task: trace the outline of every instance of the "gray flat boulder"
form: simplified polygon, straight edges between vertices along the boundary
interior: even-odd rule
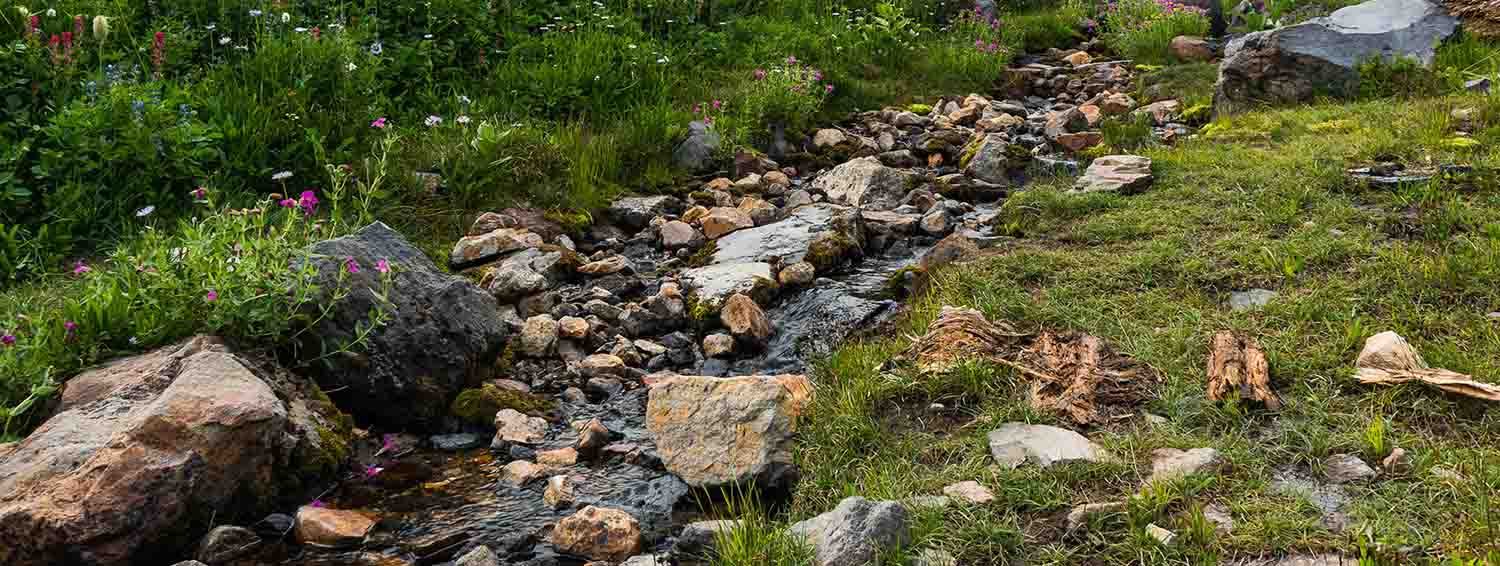
[[[1013,469],[1028,461],[1042,467],[1048,467],[1054,464],[1077,461],[1098,462],[1111,460],[1107,452],[1077,432],[1047,425],[1034,425],[1016,422],[1004,424],[989,433],[987,438],[992,457],[1000,466]]]
[[[712,264],[726,264],[752,262],[768,262],[774,258],[779,258],[784,266],[807,260],[823,271],[846,259],[862,254],[865,237],[865,226],[858,208],[820,203],[797,207],[785,218],[775,223],[736,231],[717,240],[717,248],[711,259]]]
[[[763,300],[774,294],[774,290],[778,287],[775,274],[769,263],[757,262],[716,264],[687,270],[683,272],[680,277],[692,300],[716,310],[733,294],[744,294],[758,300]]]
[[[1410,59],[1425,67],[1432,65],[1437,45],[1455,33],[1459,22],[1438,5],[1425,0],[1371,0],[1301,24],[1249,34],[1229,43],[1221,65],[1215,96],[1216,111],[1223,113],[1243,111],[1263,102],[1288,103],[1305,101],[1319,95],[1346,96],[1353,93],[1359,84],[1359,66],[1366,61]]]
[[[1093,161],[1082,176],[1077,180],[1071,192],[1079,193],[1100,192],[1116,192],[1128,194],[1143,190],[1155,180],[1151,171],[1152,161],[1147,157],[1128,155],[1112,155],[1098,158]]]
[[[638,231],[648,226],[654,217],[677,214],[683,211],[684,207],[680,199],[667,195],[643,197],[627,197],[616,200],[605,211],[606,216],[611,220],[631,230]]]
[[[910,540],[905,506],[896,501],[872,501],[856,495],[842,500],[835,509],[791,526],[789,531],[793,536],[803,538],[814,550],[814,563],[820,566],[863,566],[875,564],[881,551],[907,544]]]

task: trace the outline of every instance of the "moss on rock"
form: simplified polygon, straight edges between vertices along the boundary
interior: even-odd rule
[[[555,401],[533,394],[514,390],[502,389],[492,384],[486,384],[480,387],[467,389],[461,392],[451,405],[450,414],[468,422],[487,426],[493,423],[495,414],[503,409],[510,409],[533,416],[547,416],[555,410]]]

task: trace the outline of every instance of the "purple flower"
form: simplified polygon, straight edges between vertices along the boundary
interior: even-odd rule
[[[7,334],[0,337],[0,344],[7,346],[13,345],[16,341],[16,337],[13,335]]]
[[[309,506],[316,508],[321,508],[325,507],[325,503],[319,499],[315,499],[310,502]]]
[[[832,93],[834,89],[834,85],[830,84],[826,84],[828,85],[825,85],[825,92],[826,94],[830,94]]]
[[[387,119],[384,117],[380,117],[375,120],[371,123],[371,127],[379,129],[384,129],[387,125]]]
[[[356,274],[360,272],[360,268],[358,263],[356,261],[352,256],[347,256],[345,262],[345,267],[347,272],[351,274]]]
[[[767,75],[766,71],[760,68],[756,68],[754,72],[754,78],[757,80],[763,80]]]
[[[366,479],[372,478],[378,475],[384,469],[371,464],[364,466],[364,475]]]
[[[700,114],[702,111],[701,103],[695,103],[692,107],[693,114]]]
[[[396,435],[392,434],[384,434],[382,437],[382,445],[381,452],[391,451],[396,448]]]
[[[786,61],[787,65],[795,65],[797,64],[797,60],[795,56],[793,55],[789,55]]]
[[[722,104],[720,100],[715,99],[711,102],[711,106],[713,110],[718,110],[721,108]]]
[[[280,201],[279,205],[285,208],[292,208],[298,206],[298,204],[296,200],[289,198],[287,198]]]
[[[213,302],[217,300],[218,296],[217,292],[213,290],[209,290],[204,297],[207,302]]]
[[[376,262],[376,270],[380,273],[384,274],[390,271],[389,265],[386,259],[382,258]]]
[[[81,276],[93,270],[84,261],[78,260],[75,264],[75,266],[72,272],[75,276]]]
[[[77,333],[77,325],[72,321],[65,321],[63,325],[66,332],[65,340],[70,341],[75,340]]]
[[[206,188],[200,186],[191,192],[192,196],[197,200],[201,200],[206,199],[208,190]]]
[[[303,211],[306,216],[311,216],[314,212],[319,201],[312,190],[307,190],[301,193],[300,198],[297,204]]]

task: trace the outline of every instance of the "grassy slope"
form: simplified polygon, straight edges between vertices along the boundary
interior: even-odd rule
[[[1089,433],[1121,456],[1123,463],[1003,471],[992,468],[983,437],[997,423],[1014,420],[1067,425],[1026,407],[1023,381],[1006,368],[972,365],[949,376],[924,377],[875,369],[910,339],[877,339],[844,347],[820,370],[821,395],[800,440],[799,461],[806,471],[792,508],[798,518],[829,510],[842,497],[900,498],[935,493],[951,482],[978,479],[999,497],[991,506],[919,514],[916,547],[941,547],[964,563],[1213,563],[1213,559],[1291,551],[1366,547],[1389,560],[1404,545],[1427,557],[1473,553],[1494,541],[1486,494],[1500,481],[1499,450],[1488,440],[1500,430],[1500,410],[1418,387],[1378,388],[1356,385],[1350,374],[1364,337],[1389,329],[1403,334],[1432,364],[1490,379],[1500,374],[1500,321],[1485,315],[1500,308],[1500,200],[1492,176],[1392,191],[1364,187],[1343,177],[1343,169],[1385,153],[1423,162],[1500,166],[1496,128],[1478,130],[1479,150],[1447,149],[1442,141],[1452,138],[1451,108],[1480,107],[1485,125],[1498,123],[1500,101],[1478,97],[1330,104],[1252,114],[1228,121],[1216,138],[1140,150],[1154,159],[1157,182],[1141,195],[1066,195],[1067,178],[1045,182],[1013,197],[1005,210],[1025,236],[999,253],[937,274],[928,293],[915,300],[904,329],[920,334],[942,305],[971,306],[1025,328],[1071,329],[1092,333],[1162,371],[1167,382],[1160,397],[1141,409],[1168,418],[1156,427],[1137,419]],[[1316,508],[1269,488],[1276,469],[1292,467],[1317,478],[1322,457],[1352,451],[1376,464],[1390,445],[1407,449],[1410,469],[1349,490],[1353,525],[1344,535],[1321,528]],[[1256,336],[1271,358],[1273,383],[1288,405],[1275,414],[1213,405],[1205,397],[1207,338],[1224,328]],[[1215,446],[1231,463],[1224,473],[1163,486],[1083,534],[1062,536],[1059,519],[1073,504],[1122,500],[1141,489],[1153,448]],[[1192,536],[1188,511],[1211,501],[1228,505],[1238,526],[1230,536]],[[1231,290],[1274,288],[1280,297],[1258,312],[1231,312],[1224,304]],[[1178,533],[1185,542],[1162,548],[1143,533],[1152,521]],[[1386,448],[1366,440],[1373,423],[1384,423]],[[1463,480],[1442,479],[1431,472],[1439,466],[1458,471]]]

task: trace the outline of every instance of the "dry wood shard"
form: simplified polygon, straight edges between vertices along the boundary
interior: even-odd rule
[[[1208,361],[1208,374],[1209,380],[1207,392],[1209,399],[1216,401],[1235,400],[1262,402],[1267,409],[1275,410],[1281,408],[1281,402],[1270,386],[1268,362],[1263,351],[1253,338],[1239,336],[1229,331],[1221,331],[1212,336]]]

